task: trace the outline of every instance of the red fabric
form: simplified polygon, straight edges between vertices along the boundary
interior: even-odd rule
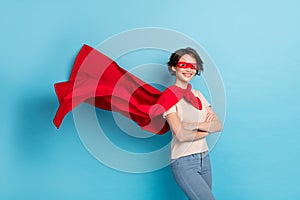
[[[176,66],[177,67],[185,69],[189,68],[193,70],[197,70],[197,63],[192,63],[182,62],[178,62]]]
[[[136,122],[143,129],[158,134],[164,134],[169,130],[169,126],[163,118],[162,114],[178,102],[183,97],[195,107],[201,110],[202,106],[200,99],[195,97],[191,91],[191,85],[189,84],[187,89],[183,89],[176,86],[168,87],[165,91],[161,92],[120,67],[112,60],[98,51],[87,45],[83,45],[77,56],[68,82],[55,83],[54,87],[60,104],[53,121],[58,129],[66,114],[81,103],[86,102],[95,106],[101,109],[116,111]]]

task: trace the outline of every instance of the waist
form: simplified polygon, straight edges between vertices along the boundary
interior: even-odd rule
[[[194,159],[192,158],[196,159],[199,158],[201,159],[205,157],[209,154],[209,151],[203,151],[205,152],[201,152],[188,155],[183,156],[173,159],[171,159],[171,163],[172,162],[178,159],[182,160],[189,159]]]

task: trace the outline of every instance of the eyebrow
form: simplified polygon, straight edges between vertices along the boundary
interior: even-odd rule
[[[182,61],[178,61],[178,63],[183,62],[184,63],[197,64],[197,62],[192,62]]]

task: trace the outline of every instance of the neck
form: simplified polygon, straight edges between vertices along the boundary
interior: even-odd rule
[[[178,81],[176,79],[175,85],[183,89],[186,89],[187,88],[189,83],[188,82],[184,82]]]

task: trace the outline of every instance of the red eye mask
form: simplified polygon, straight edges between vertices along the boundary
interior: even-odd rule
[[[179,62],[178,62],[176,66],[176,67],[180,68],[185,69],[189,68],[193,70],[197,70],[197,64],[195,63]]]

